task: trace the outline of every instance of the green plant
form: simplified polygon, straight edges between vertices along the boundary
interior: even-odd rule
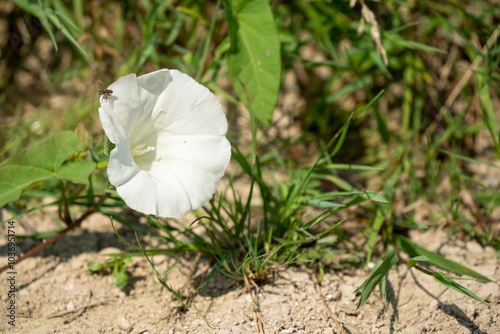
[[[498,7],[472,14],[452,3],[437,4],[424,1],[364,3],[349,8],[347,1],[292,1],[278,5],[264,0],[229,0],[212,3],[185,0],[175,5],[159,1],[102,2],[102,11],[91,17],[82,1],[66,7],[55,0],[44,6],[15,0],[24,11],[39,18],[55,46],[58,32],[65,37],[58,47],[59,52],[77,52],[107,80],[131,72],[148,72],[170,66],[187,73],[226,100],[228,116],[248,121],[241,131],[229,128],[234,166],[228,173],[228,186],[208,203],[189,227],[177,221],[147,216],[146,227],[122,215],[114,209],[127,209],[121,198],[108,184],[102,169],[106,164],[101,135],[92,122],[77,133],[63,132],[47,137],[57,113],[42,116],[40,133],[22,123],[22,102],[11,111],[11,125],[23,131],[2,130],[4,160],[0,169],[7,182],[0,183],[0,202],[16,216],[52,205],[58,206],[62,232],[75,228],[87,215],[98,211],[138,232],[138,244],[125,240],[136,251],[115,256],[122,279],[127,257],[146,256],[156,277],[186,307],[181,291],[173,290],[166,277],[175,265],[158,274],[151,257],[161,254],[209,253],[217,262],[199,284],[199,290],[217,271],[247,284],[271,277],[270,273],[287,265],[308,264],[316,268],[319,278],[328,267],[366,266],[379,259],[368,280],[356,290],[361,292],[360,307],[378,285],[385,295],[386,274],[396,266],[402,253],[430,258],[432,265],[486,282],[490,279],[437,255],[403,237],[408,229],[426,230],[440,224],[456,233],[462,232],[499,251],[500,239],[491,226],[493,210],[498,204],[499,192],[472,172],[476,166],[498,169],[499,138],[498,119],[498,26],[492,26]],[[96,81],[84,63],[75,61],[74,68],[52,72],[52,78],[62,84],[75,77]],[[346,220],[363,221],[362,243],[354,243],[340,225]],[[281,120],[290,118],[301,130],[300,135],[283,138]],[[168,247],[157,249],[140,246],[142,234],[161,238]],[[89,42],[78,43],[84,15],[90,16]],[[478,153],[476,140],[491,140],[492,155]],[[82,114],[91,109],[82,97],[66,117],[77,111]],[[415,203],[428,203],[428,219],[420,221]],[[295,106],[287,105],[278,99],[294,88]],[[354,260],[343,263],[331,263],[336,253],[349,254]],[[43,115],[41,106],[27,121],[32,124]],[[42,141],[21,150],[35,136]],[[42,197],[54,198],[50,204],[39,204]],[[444,278],[439,282],[453,288],[456,284]],[[464,200],[464,192],[474,199],[472,204]],[[238,114],[237,108],[244,106],[249,113]],[[203,233],[193,231],[193,226],[203,226]],[[237,183],[242,178],[248,181],[244,188]],[[116,20],[107,20],[108,13],[116,14]]]

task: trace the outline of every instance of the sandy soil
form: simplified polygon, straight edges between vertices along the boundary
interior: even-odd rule
[[[8,324],[8,274],[4,272],[0,278],[1,331],[21,333],[243,333],[258,333],[258,322],[247,291],[244,286],[221,275],[210,281],[195,299],[195,305],[209,324],[192,307],[185,311],[177,310],[178,302],[156,281],[153,286],[150,266],[144,258],[134,258],[127,268],[130,274],[130,282],[123,291],[114,286],[111,275],[88,275],[86,271],[88,261],[106,260],[101,254],[114,251],[128,251],[112,231],[108,217],[93,215],[79,229],[61,239],[36,256],[28,259],[16,266],[16,315],[15,328]],[[402,263],[397,270],[390,273],[388,284],[388,298],[386,306],[377,288],[366,304],[357,311],[356,306],[359,297],[352,292],[367,278],[368,273],[362,270],[327,272],[321,286],[315,285],[308,268],[291,268],[277,273],[273,279],[258,287],[258,300],[265,333],[343,333],[329,315],[321,296],[342,326],[345,333],[500,333],[500,289],[496,283],[483,284],[467,281],[460,282],[492,305],[491,309],[480,303],[439,285],[429,277],[418,272],[410,271]],[[423,234],[414,233],[410,236],[414,241],[465,265],[497,281],[500,277],[500,265],[493,248],[483,249],[477,242],[449,239],[447,233],[434,231]],[[46,218],[38,216],[27,216],[15,222],[17,235],[45,229],[51,222]],[[168,282],[175,287],[183,286],[187,280],[186,275],[194,258],[185,257],[168,277]],[[1,228],[0,249],[0,264],[7,264],[6,231],[5,225]],[[176,261],[175,257],[155,256],[155,262],[160,272]],[[33,248],[34,241],[17,239],[18,253]],[[134,235],[122,227],[119,232],[132,241]],[[198,268],[209,267],[202,259]]]

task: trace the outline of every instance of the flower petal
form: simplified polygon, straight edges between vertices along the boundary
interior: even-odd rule
[[[156,160],[160,161],[166,158],[170,163],[174,164],[178,161],[188,162],[193,165],[212,173],[216,174],[220,178],[222,174],[229,162],[231,153],[230,149],[230,145],[227,139],[222,136],[172,136],[160,134],[158,141],[156,156]]]
[[[217,181],[222,177],[223,173],[229,162],[231,153],[229,141],[224,136],[185,136],[184,138],[180,136],[166,136],[160,140],[157,147],[156,158],[151,166],[150,171],[153,176],[158,179],[163,179],[162,171],[168,169],[169,173],[178,179],[189,199],[190,205],[192,209],[198,209],[208,201],[215,193]]]
[[[156,215],[166,217],[180,218],[184,216],[192,207],[190,199],[183,184],[183,180],[171,171],[171,166],[166,162],[159,171],[151,171],[150,174],[155,181],[157,186],[156,189],[156,196],[157,200],[156,205]]]
[[[186,161],[176,161],[176,164],[168,163],[169,173],[157,173],[155,168],[150,172],[152,176],[159,180],[163,180],[165,182],[162,187],[157,189],[163,189],[165,194],[168,188],[165,186],[167,182],[171,183],[171,180],[174,179],[178,181],[176,189],[177,190],[176,197],[185,192],[187,200],[188,200],[184,214],[191,208],[194,209],[198,209],[208,201],[213,195],[216,189],[216,184],[221,175],[216,175]],[[164,203],[164,207],[168,207],[171,204],[167,202],[163,203],[158,202],[160,205]]]
[[[104,130],[110,141],[115,144],[124,144],[129,145],[129,139],[128,134],[126,130],[123,125],[118,118],[114,117],[114,115],[110,112],[109,108],[102,108],[102,107],[98,109],[101,122]]]
[[[117,187],[116,188],[117,192],[124,200],[127,205],[137,211],[148,214],[158,215],[156,202],[157,198],[156,184],[151,175],[148,172],[140,171],[126,183]]]
[[[114,92],[106,99],[101,96],[101,107],[115,119],[115,122],[119,122],[125,130],[129,133],[131,132],[137,120],[142,113],[141,103],[137,86],[136,74],[129,74],[120,78],[107,88]]]
[[[143,117],[138,118],[138,122],[142,122],[144,116],[150,115],[153,110],[157,107],[158,100],[162,93],[166,88],[169,83],[173,80],[169,70],[164,69],[143,75],[137,78],[137,84],[142,107],[143,111],[145,111]]]
[[[225,135],[227,131],[227,122],[226,117],[219,102],[213,93],[203,86],[187,75],[175,70],[169,70],[172,78],[159,98],[157,106],[152,115],[156,129],[165,129],[170,133],[178,135]]]
[[[124,184],[128,182],[138,174],[140,170],[133,158],[130,152],[130,146],[122,144],[116,144],[116,146],[110,153],[107,170],[109,180],[111,184],[117,188]]]

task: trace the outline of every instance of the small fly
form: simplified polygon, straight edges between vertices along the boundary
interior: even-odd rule
[[[101,84],[103,83],[99,83],[99,90],[100,88],[99,95],[102,96],[103,96],[103,100],[107,100],[109,97],[113,92],[113,91],[106,88]]]

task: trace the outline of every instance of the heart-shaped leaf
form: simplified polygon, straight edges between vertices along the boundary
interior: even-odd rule
[[[35,143],[0,164],[0,207],[11,201],[16,200],[20,197],[22,191],[35,182],[61,178],[77,183],[88,184],[88,176],[95,168],[95,163],[83,160],[68,161],[65,163],[66,159],[72,154],[82,149],[83,145],[78,138],[76,133],[69,131],[63,131]]]
[[[281,66],[280,45],[278,33],[268,0],[226,0],[226,17],[228,22],[231,45],[227,58],[228,67],[235,91],[254,117],[268,126],[277,102],[280,83]]]

